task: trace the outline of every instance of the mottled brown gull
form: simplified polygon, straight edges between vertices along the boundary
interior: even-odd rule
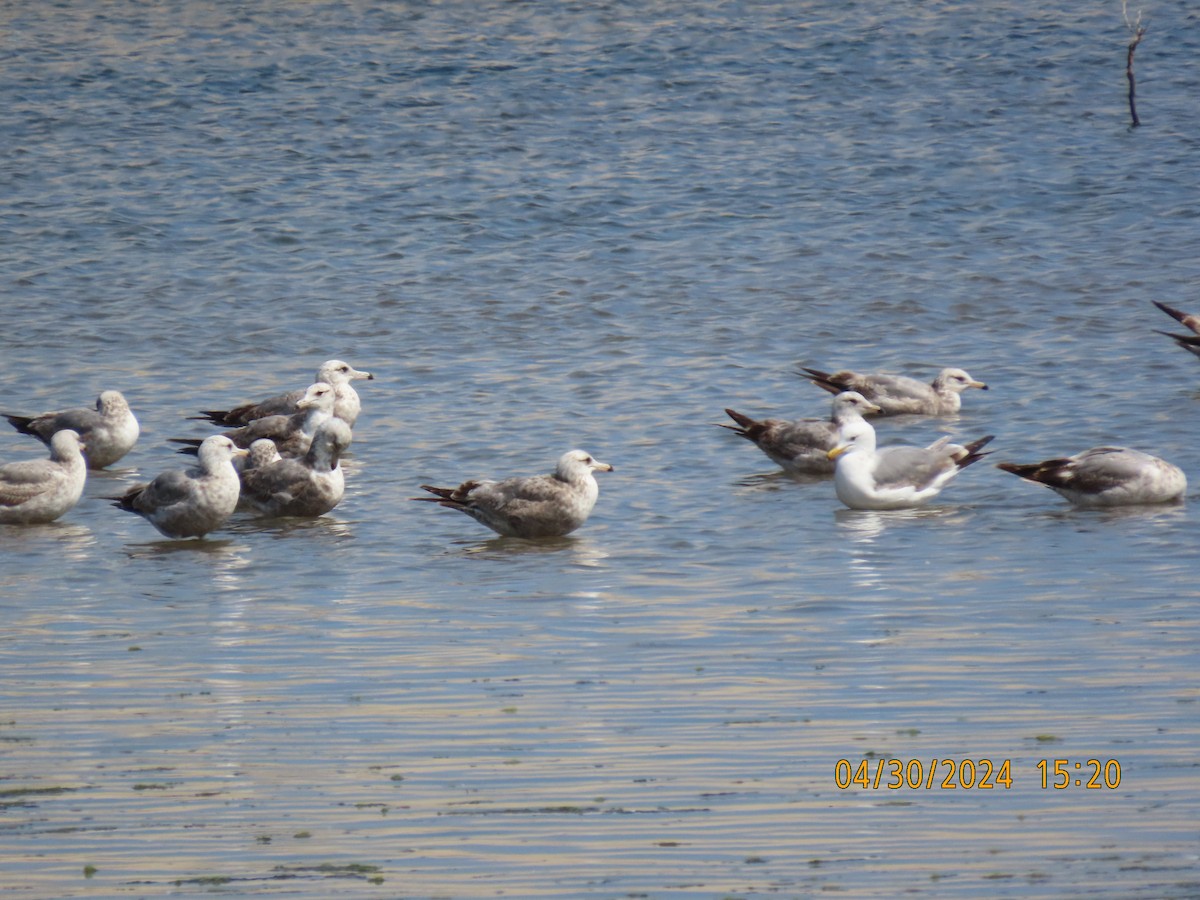
[[[275,517],[297,516],[310,517],[321,516],[336,507],[343,497],[345,487],[343,470],[340,464],[340,456],[352,441],[351,428],[339,418],[331,418],[317,429],[307,453],[302,459],[280,459],[274,462],[245,469],[242,474],[242,499],[245,505],[264,515]]]
[[[834,481],[837,496],[846,506],[855,509],[881,510],[909,508],[923,505],[937,495],[962,469],[986,455],[979,451],[994,438],[990,435],[965,445],[952,444],[946,436],[925,448],[899,445],[877,449],[875,430],[869,422],[860,418],[844,424],[839,431],[838,444],[828,454],[836,463]]]
[[[100,469],[121,459],[135,445],[140,433],[138,422],[123,395],[116,390],[106,390],[100,393],[94,408],[74,408],[32,416],[3,414],[20,433],[35,436],[48,446],[56,432],[66,429],[74,430],[86,444],[84,455],[89,468]]]
[[[832,393],[854,390],[881,408],[880,415],[916,414],[942,416],[957,414],[961,408],[961,393],[968,388],[988,389],[985,383],[975,380],[964,370],[957,368],[946,368],[940,371],[932,383],[928,384],[910,377],[885,374],[863,374],[846,370],[830,373],[815,369],[803,368],[802,373],[818,386]]]
[[[1182,499],[1187,487],[1187,479],[1180,468],[1158,457],[1130,448],[1102,446],[1089,449],[1070,457],[1058,458],[1031,464],[999,463],[998,468],[1050,488],[1075,505],[1089,507],[1103,507],[1174,502]]]
[[[275,443],[280,454],[285,457],[296,458],[305,455],[318,426],[332,417],[336,401],[334,388],[327,383],[319,382],[309,386],[304,395],[297,403],[298,411],[290,415],[276,415],[259,418],[244,426],[222,433],[239,447],[248,449],[256,440],[269,439]],[[172,438],[170,442],[188,445],[181,453],[194,453],[197,446],[202,442],[198,439],[186,439]]]
[[[593,475],[594,471],[613,471],[613,466],[596,460],[584,450],[571,450],[561,456],[553,474],[527,477],[515,477],[499,481],[466,481],[455,489],[420,485],[435,496],[411,499],[433,502],[463,512],[501,535],[525,538],[542,538],[566,535],[579,527],[587,520],[597,500],[598,486]]]
[[[52,522],[74,507],[81,497],[87,474],[87,465],[83,455],[84,445],[77,432],[65,428],[54,434],[50,440],[50,458],[19,461],[0,466],[0,524],[35,524]]]
[[[754,443],[766,455],[789,473],[805,475],[828,475],[833,473],[836,464],[828,458],[828,452],[836,445],[838,429],[842,423],[856,417],[879,412],[879,407],[867,400],[858,392],[841,392],[833,398],[830,419],[807,418],[795,420],[770,419],[756,420],[728,408],[724,411],[736,422],[735,426],[719,425]]]
[[[358,370],[342,360],[328,360],[320,367],[314,381],[327,383],[333,386],[336,399],[332,413],[353,427],[361,411],[361,400],[350,382],[363,379],[372,380],[376,377],[372,373]],[[250,403],[226,410],[204,410],[199,418],[227,427],[244,426],[257,419],[278,415],[288,416],[300,410],[298,404],[304,398],[305,390],[295,390],[255,403]]]
[[[113,502],[117,507],[142,516],[167,537],[178,538],[200,537],[222,525],[235,510],[239,498],[240,482],[232,461],[235,457],[248,453],[223,435],[213,435],[202,442],[198,454],[198,466],[187,470],[171,470],[161,473],[149,484],[135,486]]]

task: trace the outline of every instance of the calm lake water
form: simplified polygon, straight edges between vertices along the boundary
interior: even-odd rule
[[[765,897],[1180,898],[1200,896],[1200,503],[1088,513],[992,467],[1121,442],[1170,458],[1200,484],[1200,363],[1154,330],[1179,330],[1150,300],[1200,312],[1199,15],[1183,0],[1147,4],[1148,33],[1137,53],[1139,129],[1129,128],[1120,4],[938,3],[216,3],[0,3],[0,263],[6,412],[89,404],[102,388],[123,390],[144,424],[141,443],[112,470],[91,475],[82,503],[52,526],[0,530],[0,897],[689,898]],[[194,412],[305,385],[331,356],[369,370],[342,505],[318,521],[262,522],[241,515],[204,541],[173,542],[101,499],[183,461],[166,439],[207,434]],[[969,395],[960,417],[882,422],[882,443],[996,435],[994,452],[921,512],[848,512],[827,481],[796,482],[718,423],[726,406],[757,416],[825,415],[826,395],[793,374],[799,365],[932,374],[958,364],[992,387]],[[611,463],[594,516],[575,536],[546,544],[501,540],[462,515],[410,500],[422,484],[543,471],[575,445]],[[940,759],[1006,768],[1010,786],[943,788]],[[862,762],[900,761],[914,787],[837,786]],[[0,460],[42,456],[41,445],[5,430]],[[1067,788],[1042,789],[1063,759]]]

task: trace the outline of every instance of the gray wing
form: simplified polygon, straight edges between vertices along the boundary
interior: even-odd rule
[[[57,412],[47,413],[30,418],[17,428],[24,433],[32,434],[47,444],[56,432],[66,429],[73,429],[82,436],[86,436],[93,429],[102,424],[104,420],[97,410],[86,408],[75,408]],[[10,417],[19,420],[24,417]]]
[[[189,474],[182,470],[170,470],[160,474],[142,490],[133,503],[138,512],[151,513],[191,499],[195,492],[195,483]]]
[[[56,482],[56,468],[50,460],[27,460],[0,466],[0,506],[15,507],[53,488]]]
[[[224,433],[240,447],[247,448],[256,440],[263,439],[269,439],[278,442],[287,440],[297,428],[295,420],[298,416],[303,421],[303,414],[289,415],[273,415],[257,419],[239,429]]]
[[[877,452],[877,463],[873,473],[876,484],[879,488],[898,487],[909,485],[922,489],[931,484],[948,469],[955,466],[953,458],[942,448],[937,449],[901,446],[883,448]]]
[[[265,466],[249,469],[243,472],[242,479],[243,490],[256,500],[265,501],[283,494],[293,496],[311,482],[311,471],[302,461],[293,459],[283,459]]]
[[[1156,462],[1145,454],[1124,448],[1114,447],[1098,447],[1083,452],[1048,474],[1053,480],[1040,479],[1046,483],[1089,493],[1098,493],[1129,482],[1143,476],[1148,468],[1156,468]]]
[[[861,377],[862,387],[853,387],[870,400],[878,403],[882,400],[892,404],[923,403],[937,399],[931,386],[912,378],[905,376],[879,374]]]
[[[837,430],[829,421],[814,419],[803,419],[794,421],[766,420],[762,423],[765,427],[756,442],[768,455],[791,459],[814,450],[825,452],[835,446]]]
[[[580,514],[576,494],[569,485],[549,476],[541,475],[482,484],[469,494],[469,504],[485,517],[493,517],[506,520],[518,526],[521,531],[537,533],[560,530],[577,525]]]
[[[282,415],[286,416],[297,412],[296,404],[304,397],[305,389],[299,389],[272,397],[255,404],[247,404],[228,411],[226,415],[228,423],[233,425],[235,421],[241,424],[248,424],[252,421],[269,416]]]

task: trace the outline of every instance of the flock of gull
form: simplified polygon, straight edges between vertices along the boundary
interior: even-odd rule
[[[362,403],[351,382],[374,376],[337,359],[324,363],[309,387],[230,409],[204,411],[196,418],[226,429],[201,440],[174,439],[198,458],[195,467],[169,470],[110,499],[116,507],[141,516],[168,538],[198,538],[222,526],[238,509],[269,517],[316,517],[335,509],[346,492],[340,459],[349,446]],[[960,412],[964,390],[988,388],[960,368],[946,368],[929,384],[903,376],[803,369],[804,376],[833,395],[830,419],[757,420],[727,408],[734,425],[721,425],[748,440],[790,474],[833,478],[837,498],[851,509],[887,510],[921,506],[938,495],[963,469],[984,457],[991,434],[960,446],[944,437],[925,447],[902,445],[879,447],[869,417],[908,415],[945,416]],[[36,437],[50,448],[50,458],[0,464],[0,524],[51,523],[73,508],[82,496],[88,470],[105,468],[126,456],[141,434],[137,419],[121,393],[105,389],[92,407],[31,415],[3,414],[20,433]],[[455,487],[420,486],[431,496],[412,497],[462,512],[501,535],[524,538],[558,537],[574,531],[587,520],[599,496],[594,473],[614,470],[580,449],[563,454],[550,474],[499,480],[469,480]],[[1182,500],[1188,482],[1179,467],[1139,450],[1102,445],[1071,456],[1026,464],[998,463],[1000,469],[1051,488],[1073,504],[1088,507],[1167,503]],[[1200,318],[1156,302],[1157,306],[1192,331],[1191,336],[1162,332],[1200,357]]]

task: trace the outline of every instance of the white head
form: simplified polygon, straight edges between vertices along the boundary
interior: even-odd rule
[[[613,471],[613,467],[606,463],[596,460],[585,451],[577,449],[564,453],[558,461],[555,473],[556,477],[568,481],[584,473],[592,471]]]
[[[70,429],[64,429],[54,433],[51,438],[50,445],[52,458],[59,460],[70,459],[82,453],[86,446],[79,434],[75,431]]]
[[[847,454],[856,453],[872,453],[876,447],[876,436],[874,428],[866,420],[859,417],[848,419],[839,428],[837,443],[827,454],[829,460],[836,460]]]
[[[866,399],[861,393],[854,391],[846,391],[835,395],[832,401],[833,416],[837,419],[855,414],[862,416],[881,412],[881,407]]]
[[[327,411],[332,411],[336,400],[336,394],[333,386],[326,382],[316,382],[307,388],[303,397],[297,404],[297,409],[313,409]]]
[[[946,368],[939,373],[934,382],[934,388],[950,390],[955,393],[960,393],[969,388],[978,388],[984,390],[988,389],[987,384],[973,379],[965,370],[957,368]]]
[[[317,382],[324,382],[334,385],[347,383],[359,379],[374,380],[374,375],[368,372],[356,370],[349,364],[340,360],[329,360],[322,364],[317,374]]]
[[[202,468],[211,472],[223,463],[231,462],[235,456],[246,456],[249,451],[237,447],[232,440],[223,435],[214,435],[205,439],[201,444],[198,450],[198,457]]]

